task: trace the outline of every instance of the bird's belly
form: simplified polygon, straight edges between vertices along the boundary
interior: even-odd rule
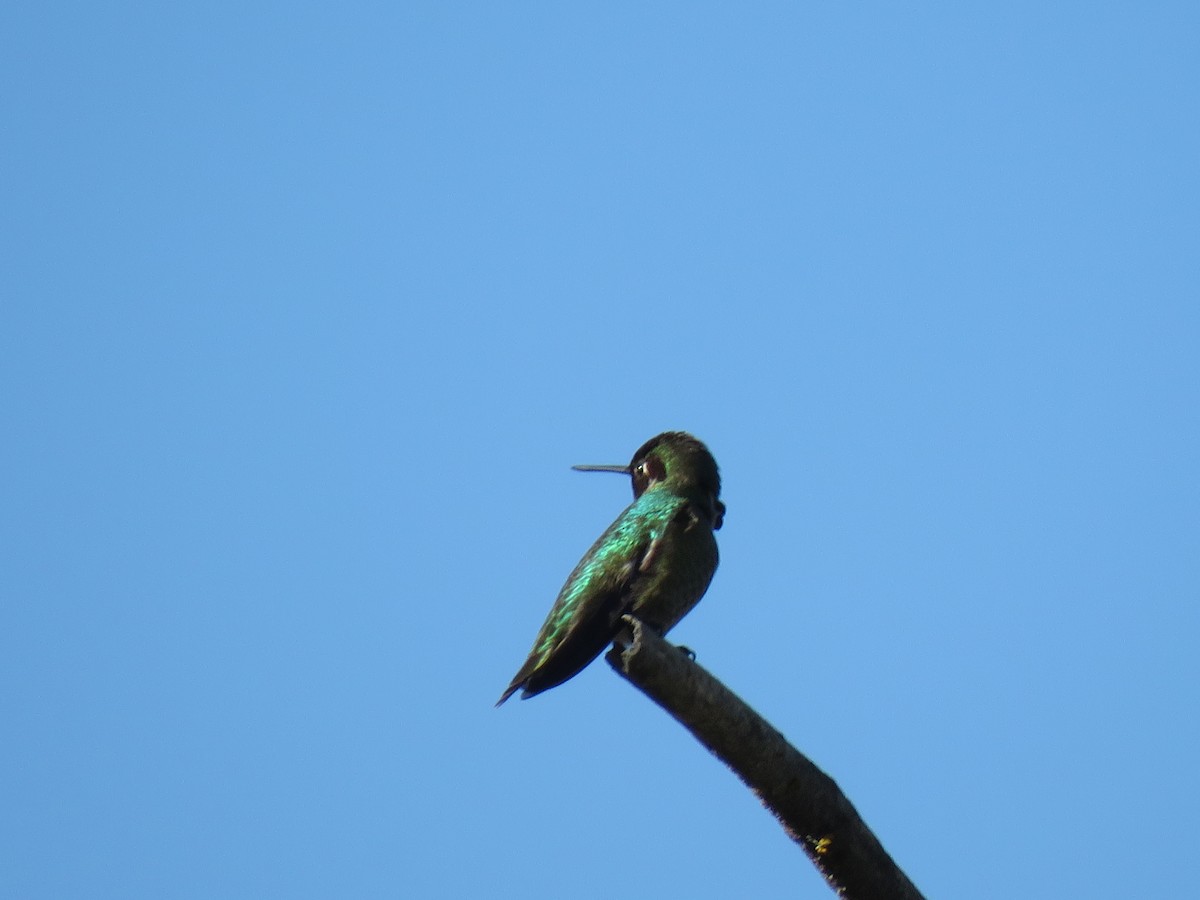
[[[713,533],[707,529],[699,529],[675,537],[671,547],[664,547],[659,563],[635,592],[636,598],[631,610],[639,619],[664,633],[677,624],[701,599],[709,586],[717,565],[717,549]]]

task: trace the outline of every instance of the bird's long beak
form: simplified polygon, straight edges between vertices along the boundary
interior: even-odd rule
[[[628,465],[588,465],[573,465],[572,469],[577,471],[600,472],[609,472],[630,475],[630,469]]]

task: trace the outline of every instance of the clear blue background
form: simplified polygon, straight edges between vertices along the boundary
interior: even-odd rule
[[[686,428],[708,442],[726,475],[722,566],[706,599],[673,634],[839,782],[899,862],[931,898],[1181,897],[1196,887],[1199,796],[1200,324],[1200,10],[1195,3],[807,4],[9,4],[0,16],[3,109],[0,298],[0,723],[0,895],[13,898],[832,897],[756,799],[675,724],[600,663],[536,701],[493,709],[573,563],[630,498],[625,480],[570,472],[572,462],[621,462],[657,431]]]

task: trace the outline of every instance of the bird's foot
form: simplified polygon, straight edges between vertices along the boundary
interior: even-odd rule
[[[623,650],[633,645],[635,641],[634,625],[636,620],[632,615],[626,614],[620,617],[618,628],[613,638],[615,646]]]

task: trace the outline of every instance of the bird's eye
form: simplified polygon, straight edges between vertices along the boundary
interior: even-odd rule
[[[638,481],[647,485],[654,482],[661,480],[665,474],[662,464],[657,460],[653,458],[649,458],[641,461],[634,467],[634,476]]]

